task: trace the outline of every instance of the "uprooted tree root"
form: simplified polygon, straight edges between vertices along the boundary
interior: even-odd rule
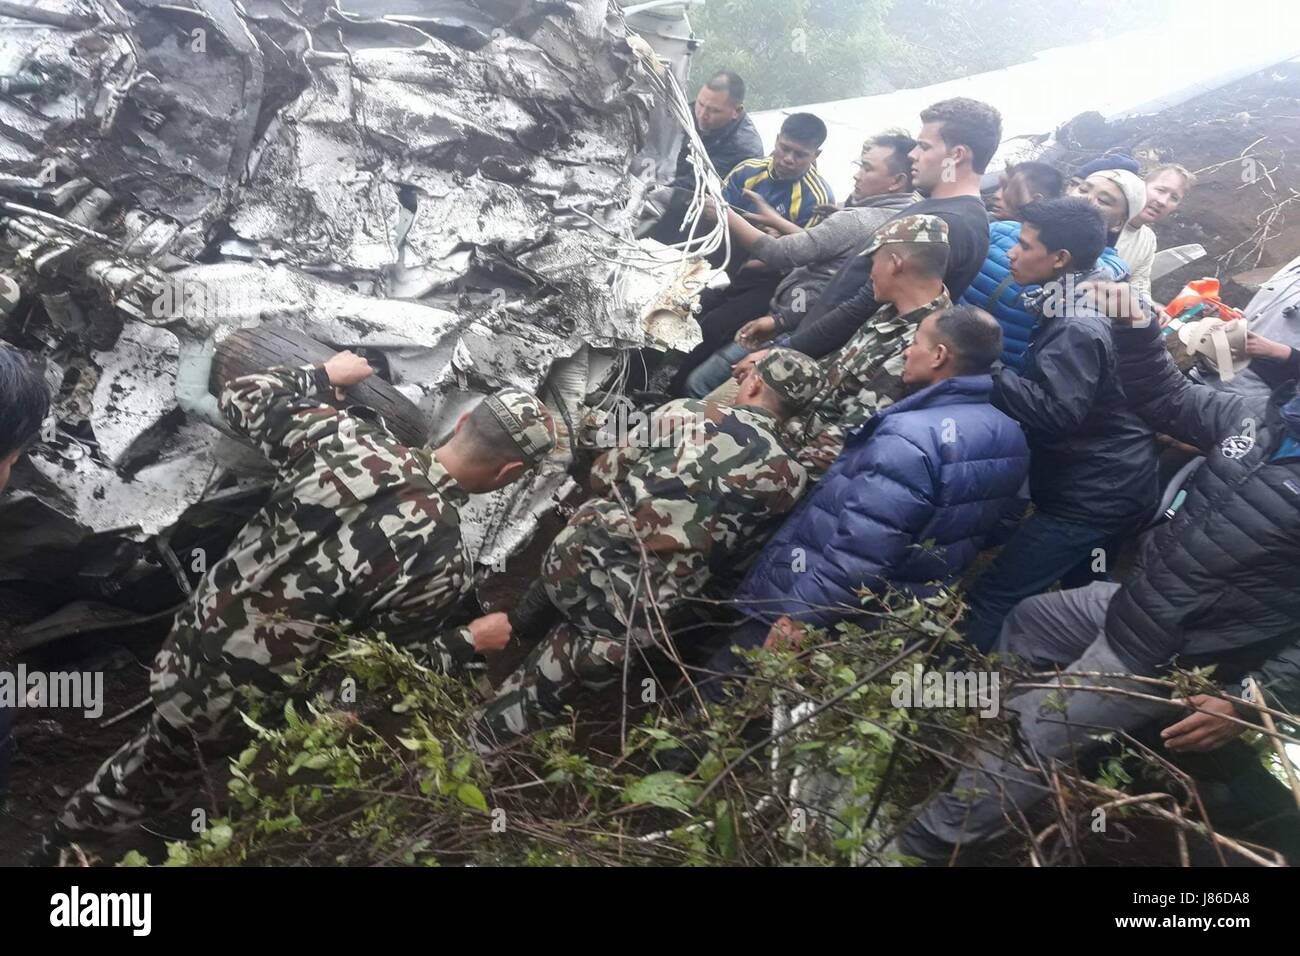
[[[977,746],[1013,754],[1015,718],[1002,706],[994,717],[974,709],[896,706],[896,689],[917,663],[936,671],[960,644],[952,627],[961,603],[947,594],[925,601],[895,602],[869,636],[850,624],[836,640],[753,654],[754,672],[729,705],[692,717],[673,705],[693,695],[680,693],[628,727],[625,708],[602,728],[573,720],[482,758],[470,745],[466,719],[477,700],[467,684],[423,668],[410,654],[383,641],[346,641],[314,679],[322,687],[356,689],[276,714],[246,718],[255,741],[231,763],[230,816],[212,821],[193,841],[169,844],[169,865],[859,865],[884,862],[882,850],[928,795],[945,786]],[[1140,741],[1112,734],[1112,751],[1088,777],[1070,765],[1032,766],[1049,795],[1035,813],[1007,820],[1012,835],[999,843],[998,862],[1037,865],[1121,862],[1133,830],[1173,851],[1168,862],[1190,863],[1192,843],[1225,862],[1284,865],[1281,853],[1215,832],[1193,779]],[[1153,696],[1207,692],[1206,674],[1182,674],[1149,682]],[[683,747],[702,757],[690,774],[659,769],[655,757]],[[1035,677],[1003,666],[1001,686],[1035,687]],[[1262,761],[1273,741],[1292,741],[1270,724],[1258,740]],[[1163,782],[1155,792],[1125,793],[1121,788],[1138,778]],[[997,668],[996,661],[965,659],[953,668]],[[1091,825],[1100,809],[1112,823],[1102,834]],[[146,862],[135,852],[124,863]]]

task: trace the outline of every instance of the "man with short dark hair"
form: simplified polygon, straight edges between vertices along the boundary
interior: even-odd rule
[[[1021,374],[1004,368],[995,376],[991,402],[1025,428],[1031,450],[1030,491],[1036,512],[1020,525],[988,570],[972,586],[968,640],[983,652],[992,649],[1007,613],[1021,601],[1062,581],[1064,587],[1079,586],[1107,574],[1114,541],[1149,518],[1156,499],[1156,457],[1152,430],[1126,405],[1109,320],[1098,312],[1083,287],[1086,280],[1111,278],[1094,267],[1106,244],[1106,228],[1100,213],[1088,202],[1075,198],[1039,201],[1024,207],[1019,243],[1010,253],[1012,275],[1020,285],[1041,287],[1025,303],[1038,317]]]
[[[735,166],[745,160],[764,155],[761,137],[744,107],[746,85],[742,78],[732,71],[724,70],[716,73],[699,89],[694,106],[696,130],[719,177],[725,179]],[[689,160],[689,150],[684,145],[679,155],[674,186],[693,190],[694,168]]]
[[[724,181],[723,195],[728,204],[735,209],[755,213],[759,209],[750,192],[759,198],[778,215],[798,227],[807,228],[820,220],[819,207],[835,204],[830,184],[815,170],[816,162],[827,135],[825,123],[812,113],[793,113],[782,124],[773,152],[769,157],[745,160],[736,165]]]
[[[1014,280],[1010,265],[1010,251],[1019,243],[1021,210],[1030,202],[1045,198],[1059,198],[1063,188],[1063,179],[1060,173],[1046,163],[1026,162],[1009,167],[993,200],[994,213],[999,219],[989,225],[989,251],[981,268],[960,300],[986,310],[999,322],[1003,331],[1003,364],[1018,373],[1024,369],[1024,356],[1038,319],[1025,305],[1025,296],[1036,293],[1036,287],[1025,288]],[[1114,248],[1107,246],[1098,261],[1097,268],[1106,270],[1114,281],[1121,281],[1127,277],[1128,269]]]
[[[997,110],[983,103],[963,97],[938,102],[921,113],[922,127],[916,138],[918,144],[911,154],[913,187],[928,198],[904,211],[908,215],[934,215],[944,220],[948,228],[949,260],[944,282],[951,296],[960,297],[978,270],[988,251],[987,210],[980,196],[980,179],[1001,139],[1001,118]],[[826,355],[843,345],[877,308],[870,280],[870,263],[859,256],[850,259],[823,290],[814,309],[787,341],[789,346],[817,358]]]
[[[762,138],[744,107],[746,84],[740,76],[727,69],[714,74],[698,91],[693,107],[696,132],[719,178],[724,180],[739,162],[765,155]],[[696,190],[696,171],[691,159],[690,143],[684,142],[679,152],[673,180],[668,184],[663,213],[650,235],[659,242],[670,245],[685,241],[688,237],[682,230],[682,219]]]
[[[257,445],[279,470],[269,501],[240,532],[225,556],[211,567],[176,620],[150,671],[153,712],[145,727],[102,764],[93,781],[70,798],[42,852],[47,860],[67,843],[127,830],[178,802],[199,784],[204,761],[227,757],[245,736],[239,708],[261,700],[277,711],[298,683],[304,669],[337,643],[340,633],[383,635],[439,669],[456,672],[482,652],[500,651],[510,639],[510,621],[500,612],[441,633],[438,626],[472,588],[473,570],[461,537],[459,511],[471,494],[499,490],[541,463],[554,443],[554,424],[541,401],[517,389],[502,389],[460,418],[452,438],[433,450],[400,444],[373,411],[345,401],[345,390],[374,374],[365,359],[345,350],[321,365],[274,369],[233,379],[222,391],[219,408],[232,429]]]
[[[891,131],[865,141],[852,192],[844,207],[809,229],[800,229],[759,202],[760,215],[746,217],[733,210],[727,216],[734,247],[752,257],[739,274],[742,278],[720,295],[707,297],[713,301],[699,319],[704,336],[701,344],[683,359],[669,389],[671,394],[702,397],[729,379],[733,365],[749,352],[777,336],[794,329],[815,303],[821,290],[848,257],[886,221],[921,198],[911,190],[911,165],[909,154],[915,143],[908,135]],[[775,237],[759,227],[771,228],[784,234]]]
[[[1060,197],[1064,190],[1064,178],[1061,173],[1048,163],[1036,161],[1026,161],[1006,167],[1002,175],[999,185],[990,204],[990,214],[997,220],[1020,220],[1019,212],[1023,206],[1033,201]]]
[[[831,629],[839,621],[852,620],[869,628],[860,592],[865,589],[881,597],[890,590],[923,599],[957,580],[997,530],[1024,507],[1019,495],[1028,467],[1029,453],[1020,427],[990,404],[992,366],[1001,350],[1000,329],[989,315],[967,306],[949,307],[927,313],[903,356],[901,379],[908,393],[851,430],[836,462],[766,546],[736,594],[737,605],[748,619],[728,635],[728,647],[714,657],[707,670],[724,674],[745,670],[732,648],[750,649],[794,635],[797,624]],[[716,701],[723,697],[719,683],[707,684],[706,696]]]
[[[806,412],[787,423],[785,433],[799,460],[815,479],[823,474],[840,453],[847,433],[906,392],[901,379],[902,355],[919,322],[928,314],[951,304],[943,285],[949,251],[946,222],[935,216],[911,215],[893,220],[880,228],[860,256],[870,261],[870,274],[881,305],[844,345],[821,360],[827,381]],[[767,353],[757,350],[735,366],[738,374]]]
[[[22,352],[0,344],[0,494],[8,484],[12,467],[38,437],[50,405],[49,391],[40,373]],[[12,747],[10,733],[14,717],[13,709],[0,704],[0,803],[6,794]]]
[[[904,351],[904,367],[900,378],[909,391],[950,377],[989,374],[999,357],[1001,348],[1001,333],[995,322],[990,324],[988,314],[978,309],[954,306],[931,315],[919,325],[911,345]]]

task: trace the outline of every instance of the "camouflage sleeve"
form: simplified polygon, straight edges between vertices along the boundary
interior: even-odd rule
[[[457,611],[470,588],[461,558],[459,527],[427,523],[419,530],[418,517],[399,512],[386,540],[393,552],[396,587],[378,583],[375,589],[384,593],[368,608],[377,630],[383,630],[390,641],[408,648],[423,664],[447,673],[457,673],[477,655],[468,626],[450,626],[447,617]],[[378,570],[383,568],[383,559],[375,559],[371,565]],[[354,575],[352,587],[360,586],[360,575]]]
[[[320,396],[332,396],[332,388],[322,366],[304,366],[295,368],[279,367],[239,377],[228,382],[221,395],[219,405],[224,417],[237,432],[254,442],[275,464],[284,465],[320,440],[336,433],[338,421],[345,413],[319,400]]]
[[[636,530],[649,551],[664,556],[672,552],[689,551],[700,561],[710,561],[715,547],[730,548],[768,518],[790,511],[807,482],[804,470],[784,452],[774,436],[761,436],[731,420],[716,434],[699,433],[702,440],[676,445],[674,462],[635,476],[644,486],[632,514]],[[729,433],[729,429],[738,429],[739,436]]]
[[[590,471],[589,480],[590,487],[595,494],[603,496],[609,493],[611,488],[625,481],[632,469],[640,459],[642,448],[632,445],[619,445],[604,452],[595,460]]]
[[[728,477],[725,481],[726,489],[715,508],[716,522],[710,522],[710,533],[729,553],[736,543],[750,538],[754,532],[773,519],[789,513],[799,501],[807,485],[807,470],[792,456],[775,445],[761,463],[740,475]]]
[[[423,619],[402,623],[391,621],[370,628],[369,632],[372,637],[380,636],[410,652],[421,664],[444,673],[455,674],[462,672],[477,656],[469,626],[447,627],[430,635],[436,628],[436,623],[427,616]]]
[[[417,642],[410,646],[411,651],[423,664],[441,672],[453,675],[463,672],[467,666],[478,658],[474,645],[472,635],[468,626],[462,626],[457,628],[449,629],[425,641]]]
[[[843,450],[845,442],[845,431],[836,423],[823,423],[821,428],[805,439],[803,435],[793,436],[792,447],[797,449],[797,459],[800,465],[813,475],[819,477],[825,474]]]

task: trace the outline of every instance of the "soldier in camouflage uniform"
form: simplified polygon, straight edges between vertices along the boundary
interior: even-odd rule
[[[458,511],[469,493],[492,491],[517,479],[541,460],[553,445],[553,423],[539,400],[512,388],[491,395],[459,422],[453,438],[435,450],[402,446],[373,411],[356,405],[344,407],[342,388],[362,381],[373,371],[361,357],[344,351],[321,366],[278,368],[229,381],[220,398],[221,412],[236,432],[256,443],[279,470],[269,501],[239,534],[226,556],[206,573],[157,656],[150,676],[154,711],[147,725],[102,765],[93,781],[69,799],[44,856],[73,840],[127,829],[151,813],[162,812],[198,787],[205,759],[221,760],[239,747],[243,732],[238,710],[256,699],[280,700],[290,691],[304,667],[338,644],[340,634],[383,634],[435,667],[454,671],[480,651],[501,649],[509,639],[509,623],[501,613],[438,635],[438,624],[472,587],[472,569],[461,540]]]
[[[676,400],[656,409],[647,432],[603,454],[592,467],[593,498],[584,503],[551,545],[543,560],[542,584],[562,619],[475,718],[476,738],[484,749],[555,720],[580,689],[600,690],[619,680],[629,648],[651,646],[662,621],[713,586],[738,581],[743,558],[751,555],[775,521],[793,507],[807,483],[804,471],[786,452],[778,436],[781,421],[798,412],[821,386],[821,374],[816,361],[789,349],[771,349],[742,382],[734,406],[697,399]]]
[[[815,482],[824,473],[843,449],[846,433],[904,395],[902,379],[903,353],[924,317],[952,304],[942,282],[947,261],[948,229],[943,219],[928,215],[913,215],[896,219],[881,227],[861,255],[873,257],[871,275],[876,299],[882,305],[844,345],[821,360],[826,383],[803,414],[787,421],[784,432],[789,447],[798,449],[797,458]]]

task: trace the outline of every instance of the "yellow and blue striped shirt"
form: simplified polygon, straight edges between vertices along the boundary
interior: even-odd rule
[[[821,219],[814,212],[817,205],[834,203],[833,193],[828,182],[813,168],[798,179],[782,180],[774,178],[772,171],[772,157],[750,159],[740,162],[728,175],[724,183],[724,197],[731,206],[751,212],[755,211],[750,201],[743,196],[743,190],[752,190],[761,196],[784,217],[805,229],[814,225]]]

